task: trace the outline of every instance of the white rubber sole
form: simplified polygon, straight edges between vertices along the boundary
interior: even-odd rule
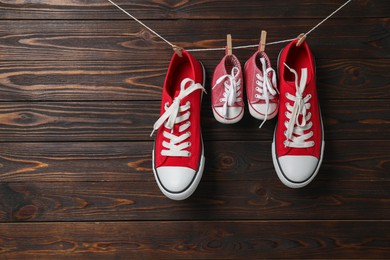
[[[182,200],[186,199],[192,195],[195,191],[200,182],[201,179],[203,174],[205,162],[204,151],[204,145],[202,135],[201,136],[201,141],[202,147],[201,154],[198,171],[195,174],[195,176],[188,187],[183,190],[184,191],[178,192],[172,192],[168,190],[163,186],[158,177],[155,166],[154,161],[154,156],[155,152],[153,148],[152,152],[152,165],[154,176],[160,190],[164,195],[170,199],[175,200]],[[199,62],[202,68],[203,72],[203,86],[205,85],[206,79],[206,74],[205,69],[202,63],[200,62]],[[201,99],[202,101],[203,96],[203,92],[202,91]]]

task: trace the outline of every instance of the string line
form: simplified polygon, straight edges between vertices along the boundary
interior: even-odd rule
[[[152,29],[132,15],[121,7],[111,0],[108,0],[108,1],[120,10],[126,14],[141,25],[157,36],[173,48],[175,45],[170,42],[163,37]]]
[[[173,48],[177,48],[177,46],[173,44],[166,39],[155,31],[142,22],[111,0],[107,0],[112,4],[131,18],[147,29],[165,42]],[[353,0],[347,0],[346,2],[321,21],[311,29],[308,32],[304,33],[305,37],[311,33],[320,26],[326,21],[333,16]],[[186,49],[187,51],[192,52],[213,51],[218,51],[225,50],[225,47],[222,47],[218,48],[206,48],[190,49]],[[267,42],[266,45],[273,45],[288,42],[292,42],[290,41],[297,39],[295,38],[291,38],[293,39],[289,39],[271,42]],[[238,46],[233,47],[233,49],[242,49],[258,47],[258,44],[254,44],[250,45],[246,45]]]
[[[316,29],[326,21],[334,15],[348,4],[353,0],[349,0],[347,1],[337,9],[324,19],[315,26],[310,30],[306,33],[305,32],[305,36],[309,35],[310,33]]]

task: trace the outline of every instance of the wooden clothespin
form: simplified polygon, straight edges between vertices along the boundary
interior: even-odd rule
[[[179,47],[175,45],[173,47],[174,52],[180,57],[183,57],[182,52],[182,48]]]
[[[232,49],[232,38],[231,34],[228,34],[227,37],[227,55],[231,56],[233,54]]]
[[[263,52],[265,51],[266,43],[267,33],[264,29],[263,31],[262,29],[261,34],[259,46],[259,51]]]
[[[298,40],[296,46],[299,47],[303,42],[303,40],[304,42],[306,38],[306,34],[302,33],[297,37]]]

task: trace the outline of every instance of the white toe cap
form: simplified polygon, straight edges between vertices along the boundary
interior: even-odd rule
[[[277,104],[273,103],[270,103],[268,107],[268,112],[267,109],[267,105],[265,104],[251,104],[251,105],[256,112],[262,114],[264,116],[266,114],[270,115],[274,114],[278,107]]]
[[[239,117],[243,110],[243,107],[228,107],[227,110],[227,116],[226,114],[225,119],[235,119]],[[223,116],[223,107],[215,107],[215,109],[219,115]]]
[[[181,192],[188,188],[195,176],[196,171],[188,167],[168,166],[163,167],[158,167],[156,170],[159,180],[162,186],[167,190],[174,193]]]
[[[315,173],[319,160],[319,159],[313,156],[283,156],[278,159],[280,167],[282,172],[289,181],[299,183],[307,181]]]

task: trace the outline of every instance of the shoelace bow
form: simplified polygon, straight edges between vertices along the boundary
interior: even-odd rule
[[[151,136],[152,136],[155,130],[157,130],[164,124],[166,128],[171,130],[171,132],[164,131],[162,135],[170,141],[163,141],[163,147],[167,149],[160,152],[164,156],[169,156],[188,157],[192,154],[184,149],[186,149],[191,146],[191,142],[183,142],[192,135],[189,131],[182,133],[190,127],[190,123],[189,121],[181,125],[178,130],[180,134],[177,136],[173,134],[175,124],[179,124],[190,119],[190,111],[187,111],[190,109],[191,105],[189,101],[185,104],[180,106],[182,99],[186,97],[192,93],[197,90],[205,91],[204,87],[200,84],[196,83],[192,80],[186,77],[181,83],[179,95],[174,99],[171,105],[165,104],[165,111],[163,115],[155,122]]]
[[[260,76],[260,74],[256,74],[256,79],[257,77],[256,83],[258,87],[256,89],[260,94],[261,95],[255,94],[256,98],[260,99],[265,100],[266,104],[266,110],[265,117],[262,123],[259,127],[260,129],[267,120],[269,105],[270,96],[268,95],[270,94],[273,96],[280,92],[276,89],[277,84],[276,79],[276,75],[275,70],[271,68],[272,67],[267,68],[265,58],[260,58],[260,59],[262,66],[263,76]],[[269,74],[273,74],[271,79]]]
[[[228,107],[233,105],[235,102],[239,102],[243,99],[239,97],[241,93],[240,88],[241,90],[241,79],[236,80],[239,75],[240,71],[238,67],[233,67],[232,71],[230,75],[228,74],[221,76],[216,82],[212,89],[213,89],[222,82],[225,81],[224,84],[224,89],[223,98],[220,99],[221,102],[224,102],[223,109],[223,117],[225,118],[227,115]]]
[[[295,76],[295,81],[296,91],[295,96],[287,92],[286,95],[287,99],[295,103],[292,107],[289,103],[286,103],[286,106],[289,112],[286,112],[286,116],[290,120],[285,122],[287,129],[285,133],[286,139],[284,143],[285,147],[304,148],[315,146],[313,141],[309,142],[305,141],[314,135],[312,131],[306,134],[303,132],[309,130],[312,126],[312,122],[310,122],[311,116],[311,112],[307,113],[307,109],[309,109],[311,105],[308,103],[312,96],[309,94],[304,97],[303,96],[304,91],[306,87],[307,82],[308,68],[302,68],[301,73],[301,79],[298,85],[298,74],[295,70],[291,68],[285,63],[284,64]],[[301,121],[298,120],[301,118]]]

